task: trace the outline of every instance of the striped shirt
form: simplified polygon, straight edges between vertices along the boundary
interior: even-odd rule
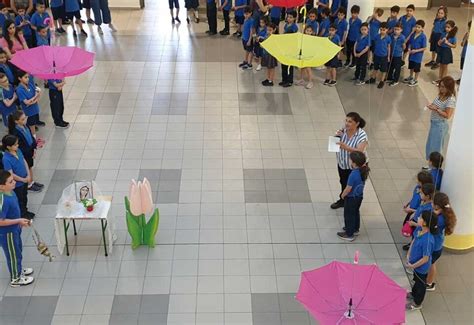
[[[433,105],[434,105],[444,112],[448,108],[452,108],[454,109],[456,105],[456,100],[454,96],[451,96],[446,99],[442,100],[438,97],[433,101]],[[431,120],[438,120],[445,121],[448,120],[444,117],[440,116],[437,112],[433,111],[431,113]]]
[[[357,148],[358,145],[364,142],[368,142],[368,138],[366,132],[362,128],[358,128],[357,132],[356,132],[350,139],[345,128],[341,137],[341,142],[352,148]],[[337,158],[338,166],[342,169],[351,169],[349,158],[350,152],[341,148],[341,149],[337,154]]]

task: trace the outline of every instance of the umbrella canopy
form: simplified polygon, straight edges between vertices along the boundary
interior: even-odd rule
[[[93,66],[93,60],[95,54],[76,47],[41,46],[35,48],[19,51],[14,55],[10,62],[19,68],[31,74],[36,77],[43,79],[59,79],[80,74],[89,69]]]
[[[405,314],[406,290],[402,288],[379,269],[377,265],[359,265],[334,261],[327,265],[311,271],[302,272],[300,286],[296,298],[321,324],[400,324],[405,322]]]
[[[268,0],[268,3],[274,6],[288,8],[290,8],[302,6],[306,4],[307,0]]]
[[[299,67],[315,67],[323,65],[334,57],[342,48],[336,45],[327,38],[308,35],[300,33],[292,33],[288,34],[284,34],[272,35],[261,44],[261,46],[281,63],[285,65]]]

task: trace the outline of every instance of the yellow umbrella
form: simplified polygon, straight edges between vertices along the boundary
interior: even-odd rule
[[[310,67],[315,67],[323,65],[334,57],[342,48],[335,44],[325,37],[320,37],[299,33],[292,33],[288,34],[273,34],[260,45],[281,63],[285,65],[299,67],[297,68]]]

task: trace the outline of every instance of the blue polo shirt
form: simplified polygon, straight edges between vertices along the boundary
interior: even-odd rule
[[[417,49],[426,48],[427,44],[427,40],[426,35],[422,32],[419,34],[413,33],[409,41],[409,47],[412,49]],[[423,52],[419,52],[414,54],[410,54],[409,59],[409,61],[412,61],[416,63],[421,63],[423,59],[424,50]]]
[[[26,14],[23,16],[18,15],[15,19],[15,25],[18,26],[20,25],[22,21],[30,21],[31,19],[29,15]],[[25,37],[28,37],[32,35],[32,30],[30,25],[28,24],[21,27],[21,29]]]
[[[324,33],[320,36],[324,37],[327,37],[329,34],[329,28],[331,24],[330,20],[327,16],[327,18],[323,19],[320,24],[320,32],[324,30]]]
[[[331,36],[329,36],[329,39],[335,44],[339,46],[340,46],[340,39],[338,35],[336,33],[331,39]]]
[[[347,39],[353,42],[354,42],[357,40],[360,33],[360,28],[362,23],[361,19],[358,18],[354,19],[351,17],[349,20],[349,29]]]
[[[63,0],[50,0],[50,7],[53,8],[61,7],[63,4]]]
[[[227,0],[227,4],[223,7],[223,10],[230,11],[230,10],[232,6],[232,0]],[[223,5],[226,0],[221,0],[221,5]]]
[[[418,218],[421,216],[424,211],[431,211],[433,210],[432,203],[430,202],[425,203],[421,202],[421,203],[414,213],[412,220],[412,221],[417,222],[418,222]]]
[[[375,39],[375,46],[374,53],[375,55],[380,57],[384,57],[388,56],[388,52],[389,48],[388,48],[391,42],[391,39],[389,35],[385,35],[383,38],[382,35],[378,34]]]
[[[254,20],[251,18],[249,18],[245,20],[242,28],[242,40],[247,41],[250,39],[252,30],[254,24]]]
[[[309,17],[306,21],[306,26],[311,26],[316,36],[319,32],[319,22],[318,24],[317,20],[310,20]]]
[[[352,170],[349,176],[347,184],[349,186],[351,186],[351,190],[347,196],[350,197],[363,197],[363,195],[365,183],[362,179],[361,173],[359,168],[357,168]]]
[[[343,40],[344,34],[347,30],[348,26],[348,23],[346,19],[339,20],[339,18],[336,18],[334,22],[335,23],[337,27],[337,31],[336,32],[340,39]]]
[[[8,121],[8,116],[17,110],[16,104],[14,103],[11,104],[10,107],[6,106],[3,101],[4,99],[8,99],[8,100],[12,99],[15,91],[13,85],[10,84],[8,90],[0,87],[0,108],[1,114],[3,118],[4,124],[7,125]]]
[[[421,236],[422,227],[417,227],[414,232],[414,240],[411,245],[409,263],[413,264],[415,263],[425,256],[429,258],[427,263],[424,264],[415,269],[416,272],[422,274],[427,274],[431,265],[431,256],[433,251],[434,243],[434,238],[432,234],[427,232]]]
[[[0,14],[0,28],[2,28],[3,29],[5,21],[10,19],[12,18],[8,15],[9,14],[5,15],[1,13]]]
[[[9,171],[10,169],[16,175],[23,178],[27,177],[28,173],[27,169],[26,169],[24,157],[20,149],[19,150],[18,148],[17,153],[18,158],[14,156],[14,155],[7,151],[4,152],[2,160],[3,164],[5,170]],[[25,183],[18,181],[17,180],[15,188],[16,187],[17,188],[25,184]]]
[[[49,41],[47,37],[43,37],[39,35],[37,35],[36,40],[38,48],[40,46],[49,46]]]
[[[45,19],[50,17],[48,13],[46,12],[40,15],[38,12],[36,12],[32,15],[31,20],[31,24],[37,28],[41,26],[45,26],[48,25],[44,23]],[[48,39],[50,36],[50,32],[48,28]],[[39,37],[38,31],[37,33],[36,31],[36,36]]]
[[[377,19],[373,18],[372,17],[369,23],[369,32],[370,38],[372,41],[375,40],[375,39],[379,32],[381,22]]]
[[[416,210],[420,206],[421,202],[421,195],[420,197],[421,186],[417,184],[414,189],[413,192],[412,197],[410,201],[409,206],[410,208]]]
[[[343,7],[347,9],[348,9],[347,7],[348,1],[346,0],[333,0],[331,5],[330,8],[331,14],[335,15],[339,7]]]
[[[64,0],[65,2],[65,12],[70,13],[77,12],[75,11],[80,11],[80,9],[79,2],[76,0]]]
[[[280,19],[281,15],[282,8],[280,7],[274,6],[276,7],[272,7],[270,11],[270,17],[276,19]]]
[[[390,17],[387,20],[387,26],[390,33],[392,33],[394,28],[398,23],[398,20],[395,16],[394,18]]]
[[[442,169],[438,169],[434,168],[430,170],[431,175],[432,175],[436,190],[440,190],[443,174],[444,173]]]
[[[51,90],[57,90],[57,89],[54,84],[55,83],[59,83],[63,81],[62,79],[49,79],[48,82],[48,88]]]
[[[12,191],[13,192],[7,193],[0,192],[3,197],[3,204],[0,210],[0,219],[5,220],[3,219],[8,219],[12,220],[21,218],[21,214],[18,201],[16,194]],[[4,235],[8,233],[18,231],[20,230],[20,227],[17,223],[16,225],[4,226],[0,226],[0,234]]]
[[[325,5],[329,4],[329,0],[319,0],[319,3],[322,4],[327,4]],[[323,12],[323,7],[318,6],[318,14],[321,14],[322,10]]]
[[[21,107],[27,117],[39,114],[39,107],[38,103],[32,104],[34,105],[29,105],[29,106],[24,103],[24,100],[28,100],[34,97],[36,93],[35,87],[30,85],[29,85],[27,89],[24,85],[21,84],[17,87],[16,92],[21,104]]]
[[[298,25],[296,23],[290,24],[286,23],[284,26],[284,32],[285,34],[290,33],[294,33],[298,32]]]
[[[6,63],[4,64],[0,64],[0,72],[2,72],[6,75],[8,80],[10,84],[14,84],[15,82],[15,77],[13,72],[10,66]]]
[[[416,19],[413,15],[411,18],[407,18],[407,17],[408,16],[404,15],[400,18],[399,22],[401,23],[402,27],[402,34],[406,37],[408,37],[416,25]]]
[[[235,2],[234,6],[242,6],[247,4],[247,1],[245,0],[234,0]],[[235,10],[235,16],[244,16],[244,8],[240,8],[240,9]]]
[[[436,18],[433,23],[433,30],[432,28],[433,33],[441,34],[441,33],[445,32],[446,18],[441,18],[443,19]]]
[[[444,214],[440,214],[436,217],[438,217],[438,233],[434,235],[434,244],[433,251],[438,251],[442,249],[443,247],[445,236],[445,230],[446,226]]]
[[[265,39],[267,34],[267,28],[265,25],[263,28],[259,26],[257,32],[257,36],[260,38]]]
[[[363,51],[366,47],[370,47],[370,38],[367,34],[366,36],[360,35],[356,42],[356,46],[355,48],[357,53],[359,53]]]
[[[391,56],[394,57],[402,57],[403,55],[403,44],[405,43],[405,39],[404,35],[400,34],[397,38],[393,33],[391,36]]]
[[[447,41],[452,44],[456,44],[457,40],[456,41],[456,37],[449,37],[451,38],[447,38]],[[440,47],[447,48],[449,48],[449,46],[444,42],[442,43],[441,43]],[[443,38],[447,36],[447,33],[445,32],[443,32],[441,36],[441,38]]]

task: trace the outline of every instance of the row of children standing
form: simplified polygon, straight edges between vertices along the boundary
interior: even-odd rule
[[[445,236],[453,233],[456,222],[456,216],[451,206],[448,195],[439,191],[441,186],[443,174],[442,166],[444,157],[438,152],[432,152],[429,157],[429,170],[420,171],[417,175],[417,183],[414,188],[411,199],[403,208],[406,216],[403,222],[402,234],[411,238],[410,243],[404,245],[403,249],[408,251],[406,268],[408,273],[413,275],[413,284],[411,292],[407,296],[407,310],[416,310],[421,309],[427,291],[436,291],[435,279],[437,274],[436,261],[441,258]]]

